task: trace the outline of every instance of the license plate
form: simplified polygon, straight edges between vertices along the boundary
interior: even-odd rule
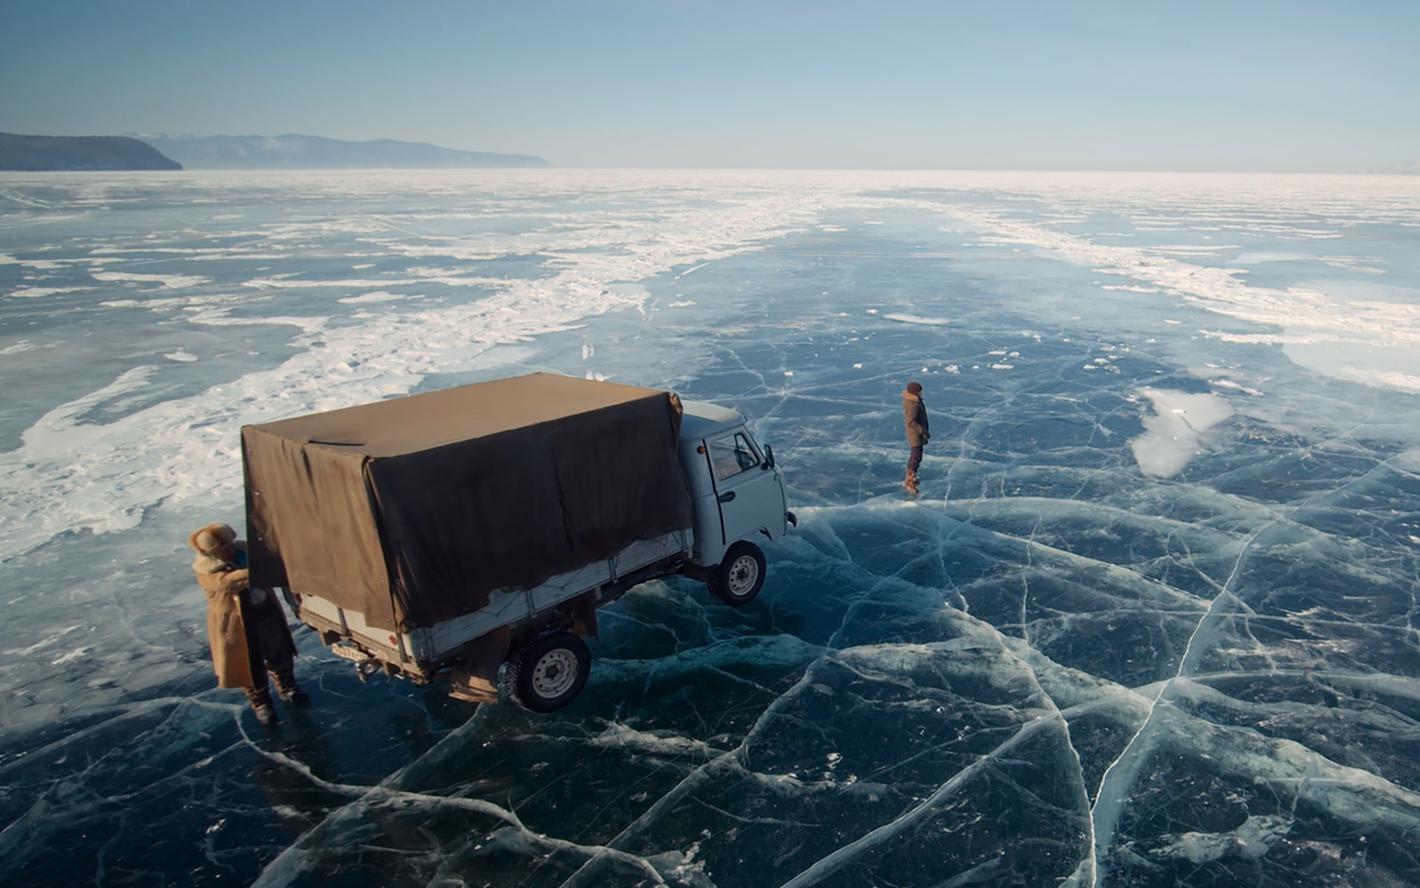
[[[330,650],[336,655],[342,658],[356,662],[362,662],[372,657],[358,648],[349,645],[338,643],[330,645]]]

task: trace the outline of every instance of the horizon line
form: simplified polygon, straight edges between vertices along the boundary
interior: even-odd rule
[[[797,172],[930,173],[1099,174],[1106,175],[1202,175],[1331,176],[1420,177],[1420,168],[1412,170],[1335,170],[1213,169],[1037,167],[980,167],[770,166],[604,166],[558,165],[550,163],[546,166],[347,167],[202,167],[173,170],[0,170],[0,174],[9,173],[39,174],[102,173],[151,173],[165,175],[189,173],[299,173],[410,172],[485,172],[508,173],[572,171],[587,172],[751,172],[774,173]]]

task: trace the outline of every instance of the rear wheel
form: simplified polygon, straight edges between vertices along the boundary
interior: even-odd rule
[[[551,712],[566,706],[580,693],[589,676],[591,657],[588,647],[580,637],[565,631],[555,631],[535,637],[516,652],[509,662],[509,688],[514,699],[524,708],[537,713]]]
[[[760,548],[754,544],[746,541],[739,541],[730,546],[723,560],[710,574],[708,585],[712,595],[724,603],[737,607],[749,603],[758,595],[763,586],[766,570],[766,560]]]

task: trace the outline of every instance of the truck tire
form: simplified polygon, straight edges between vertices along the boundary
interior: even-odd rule
[[[764,584],[766,569],[766,561],[762,551],[757,545],[746,541],[738,541],[730,546],[723,560],[711,573],[707,584],[712,595],[726,604],[737,607],[747,604],[758,595]]]
[[[509,661],[509,686],[512,697],[522,707],[532,712],[548,713],[568,705],[585,686],[590,672],[591,655],[586,643],[579,637],[567,631],[556,631],[534,637],[519,649]]]

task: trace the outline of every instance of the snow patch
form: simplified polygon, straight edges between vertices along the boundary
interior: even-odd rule
[[[643,752],[670,755],[695,755],[707,757],[716,752],[704,742],[663,732],[653,733],[639,730],[622,723],[614,721],[607,724],[602,732],[589,740],[590,745],[608,748],[630,749]]]
[[[96,288],[90,287],[20,287],[8,293],[11,297],[20,298],[41,298],[53,295],[91,290]]]
[[[98,271],[89,273],[96,280],[112,283],[157,283],[161,288],[176,289],[201,285],[212,282],[210,278],[196,275],[162,274],[148,274],[121,272]]]
[[[1139,393],[1151,402],[1155,415],[1142,418],[1145,432],[1128,442],[1142,473],[1158,477],[1174,477],[1199,453],[1202,436],[1210,429],[1233,415],[1233,408],[1225,399],[1210,393],[1190,393],[1166,389],[1144,388]]]
[[[1218,387],[1238,391],[1251,396],[1261,396],[1263,393],[1257,389],[1249,387],[1226,378],[1209,379],[1210,384]]]
[[[1249,817],[1233,831],[1218,833],[1187,832],[1178,835],[1174,841],[1153,851],[1153,856],[1186,859],[1191,863],[1198,865],[1230,857],[1254,860],[1266,855],[1273,844],[1291,829],[1291,821],[1287,817],[1254,815]]]
[[[890,313],[882,315],[885,318],[891,320],[909,324],[929,326],[944,326],[949,324],[948,319],[929,317],[925,317],[912,314],[900,313]],[[876,313],[873,309],[868,313]]]
[[[382,290],[378,290],[364,294],[342,298],[337,301],[343,304],[353,304],[376,303],[399,301],[404,301],[414,297],[397,294]]]

